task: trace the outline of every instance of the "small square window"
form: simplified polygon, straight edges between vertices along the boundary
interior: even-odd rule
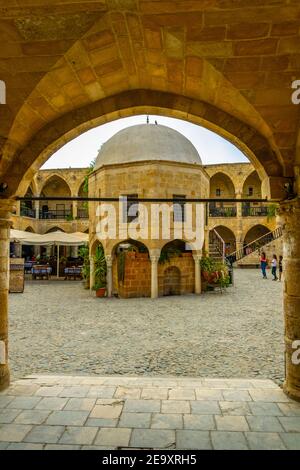
[[[123,195],[124,198],[123,203],[123,222],[125,223],[129,223],[136,219],[138,216],[138,200],[137,202],[138,195],[136,194],[131,194],[129,195]]]
[[[173,199],[176,199],[180,200],[177,204],[177,202],[173,204],[174,222],[184,222],[185,220],[185,203],[183,202],[182,201],[187,197],[183,195],[173,195]]]
[[[216,190],[216,195],[217,197],[221,196],[221,190],[222,189],[218,188]]]
[[[253,196],[253,187],[249,187],[248,190],[248,196]]]

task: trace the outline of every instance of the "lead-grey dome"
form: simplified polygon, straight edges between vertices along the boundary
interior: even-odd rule
[[[144,124],[129,127],[122,130],[117,133],[102,146],[98,154],[95,165],[95,170],[105,165],[147,161],[168,161],[202,165],[201,159],[196,149],[188,139],[174,129],[162,125]]]

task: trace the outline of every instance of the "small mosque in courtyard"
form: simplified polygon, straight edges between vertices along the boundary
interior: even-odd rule
[[[121,202],[95,202],[89,203],[89,227],[90,247],[92,258],[99,245],[103,247],[107,268],[107,296],[132,297],[156,297],[166,295],[175,295],[201,292],[200,260],[202,255],[205,229],[205,208],[203,203],[185,203],[184,199],[209,198],[209,177],[203,167],[201,159],[196,149],[188,139],[178,132],[166,126],[147,123],[126,128],[117,133],[102,146],[97,157],[93,173],[89,176],[89,196],[103,198],[121,198]],[[177,199],[179,203],[169,202],[141,202],[136,199],[154,199]],[[95,274],[95,268],[91,269],[91,283]]]

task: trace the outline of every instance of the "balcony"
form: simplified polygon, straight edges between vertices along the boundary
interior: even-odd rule
[[[35,210],[31,208],[24,206],[20,208],[20,215],[23,216],[33,218],[35,218]]]
[[[213,207],[211,204],[209,207],[209,217],[236,217],[237,213],[236,206],[232,207]]]
[[[45,220],[55,220],[59,219],[68,220],[72,220],[72,211],[70,210],[50,210],[46,211],[40,211],[39,218]]]
[[[245,217],[264,217],[268,216],[268,207],[266,206],[251,206],[244,204],[243,203],[242,210],[242,216]]]

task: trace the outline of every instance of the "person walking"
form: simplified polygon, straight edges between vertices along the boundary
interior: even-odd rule
[[[283,257],[281,254],[279,257],[278,268],[279,266],[279,274],[278,281],[280,282],[282,278],[283,268]]]
[[[263,277],[263,279],[267,279],[266,271],[267,265],[267,260],[265,252],[262,252],[261,255],[260,260],[260,264],[261,270]]]
[[[277,276],[277,257],[274,253],[271,264],[272,269],[273,281],[276,281],[278,279]]]

